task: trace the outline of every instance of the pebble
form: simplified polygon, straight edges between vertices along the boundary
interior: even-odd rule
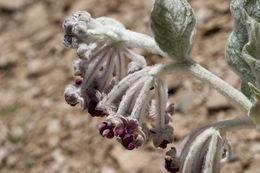
[[[2,8],[10,10],[16,10],[20,9],[25,5],[26,1],[27,0],[0,0],[0,8]]]
[[[229,107],[230,107],[229,101],[223,96],[215,90],[213,90],[209,95],[207,98],[207,104],[206,104],[209,111],[212,110],[218,110],[225,109]]]

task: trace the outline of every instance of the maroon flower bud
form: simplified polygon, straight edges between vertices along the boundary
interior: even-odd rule
[[[99,129],[101,135],[108,138],[113,138],[114,136],[113,128],[114,128],[112,125],[107,123],[108,122],[104,122],[102,123],[98,126],[98,130]]]
[[[135,147],[134,142],[131,142],[131,144],[130,142],[126,148],[129,150],[133,150]]]
[[[178,173],[179,172],[179,168],[172,168],[172,165],[171,167],[173,160],[173,159],[169,157],[166,157],[165,160],[165,168],[168,172],[173,173]]]
[[[101,134],[102,134],[102,133],[107,127],[107,123],[105,122],[101,122],[103,123],[99,124],[98,128]]]
[[[114,137],[114,133],[112,129],[105,129],[102,134],[102,136],[109,138],[113,138]]]
[[[120,137],[124,137],[126,134],[126,130],[124,128],[120,128],[115,130],[115,135]]]
[[[166,140],[163,140],[161,144],[160,143],[159,147],[164,149],[167,148],[167,144],[171,143],[170,142]]]
[[[78,85],[80,85],[82,83],[82,79],[78,78],[75,80],[75,84]]]
[[[133,136],[129,134],[126,134],[123,138],[122,140],[124,144],[128,144],[133,141]]]
[[[77,95],[73,93],[72,94],[68,93],[65,93],[65,100],[69,105],[74,106],[75,106],[79,103]]]
[[[96,107],[98,103],[97,101],[93,100],[91,100],[88,105],[88,113],[93,117],[102,117],[106,115],[103,111],[97,110]]]

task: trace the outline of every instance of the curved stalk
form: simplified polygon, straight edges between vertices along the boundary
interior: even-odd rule
[[[212,73],[201,66],[197,63],[191,60],[191,64],[189,65],[187,69],[191,74],[205,82],[211,85],[211,86],[217,90],[222,94],[227,97],[234,102],[247,113],[248,113],[252,105],[252,104],[246,96],[229,84]]]
[[[218,91],[226,97],[228,98],[239,106],[244,112],[248,113],[252,105],[252,104],[248,99],[246,96],[229,84],[212,73],[201,66],[197,63],[191,59],[185,59],[184,61],[180,62],[172,62],[161,64],[155,66],[151,69],[150,73],[154,75],[162,75],[169,74],[173,72],[179,72],[186,73],[190,74],[207,83]]]
[[[212,127],[216,127],[223,131],[230,131],[243,129],[254,128],[254,129],[258,127],[256,125],[249,117],[245,117],[243,118],[236,119],[230,120],[228,120],[217,122],[213,124],[211,124]]]
[[[169,57],[168,55],[161,50],[153,38],[147,35],[129,30],[121,28],[113,27],[105,27],[101,29],[95,29],[91,30],[91,28],[88,32],[88,34],[92,35],[101,36],[107,36],[113,39],[114,41],[121,42],[127,46],[131,47],[135,47],[142,48],[152,53],[161,55],[161,56],[165,57]]]

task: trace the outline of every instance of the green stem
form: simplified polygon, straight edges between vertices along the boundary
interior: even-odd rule
[[[190,63],[187,67],[187,69],[191,74],[205,82],[209,84],[218,91],[225,96],[235,103],[247,113],[248,113],[250,109],[252,106],[252,104],[246,96],[229,84],[212,73],[201,66],[197,63],[191,60],[190,59]]]
[[[197,63],[190,59],[185,59],[184,61],[180,62],[171,62],[157,65],[153,66],[150,72],[153,75],[162,75],[169,74],[173,72],[179,72],[186,73],[190,74],[207,83],[218,91],[226,97],[228,98],[239,106],[244,112],[248,113],[252,105],[252,104],[248,99],[246,96],[226,82],[215,75],[201,66]]]
[[[147,35],[129,30],[121,28],[113,27],[104,27],[101,29],[90,30],[89,29],[88,34],[92,35],[107,36],[117,42],[121,42],[125,45],[129,47],[135,47],[142,48],[152,53],[161,55],[161,56],[165,57],[169,57],[168,55],[161,50],[153,38]]]
[[[244,117],[244,118],[235,119],[231,120],[228,120],[217,122],[211,125],[211,126],[216,127],[222,130],[223,131],[230,131],[244,129],[253,128],[255,129],[257,127],[255,123],[248,117]]]

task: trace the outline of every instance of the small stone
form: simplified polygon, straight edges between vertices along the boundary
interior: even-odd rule
[[[216,91],[214,91],[216,90],[212,91],[210,95],[206,98],[208,99],[207,106],[209,113],[212,111],[226,110],[230,108],[231,106],[226,98],[220,94]]]
[[[209,20],[211,19],[214,14],[214,11],[213,10],[208,8],[202,7],[203,8],[198,8],[197,17],[197,19],[198,23],[203,24],[204,24]]]
[[[59,135],[52,135],[48,137],[48,141],[46,142],[48,142],[48,146],[52,148],[56,147],[60,142],[60,140],[58,136]]]
[[[24,17],[25,21],[22,28],[23,32],[24,32],[23,35],[29,35],[41,29],[47,27],[45,26],[50,26],[49,23],[50,21],[48,17],[48,13],[45,4],[44,6],[44,2],[38,2],[33,5],[28,7],[26,10]],[[18,1],[19,0],[14,0],[16,1]],[[38,21],[40,20],[41,22]],[[13,0],[12,1],[9,2],[12,2]]]
[[[61,165],[66,159],[64,155],[63,155],[61,150],[59,149],[57,149],[52,152],[52,156],[54,159],[56,164],[59,164],[61,167],[60,163]]]
[[[252,159],[254,160],[250,161],[250,167],[246,170],[242,171],[245,173],[255,173],[259,172],[259,167],[260,159]]]
[[[14,138],[21,138],[21,140],[24,136],[24,132],[22,128],[18,126],[13,126],[10,131],[11,136]]]
[[[101,173],[115,173],[116,172],[115,169],[108,167],[104,167],[101,169]]]
[[[19,160],[19,159],[18,155],[14,155],[16,154],[12,155],[9,155],[7,158],[6,163],[8,167],[14,167],[17,163]]]
[[[5,148],[1,147],[0,150],[0,166],[4,165],[3,164],[4,159],[5,159],[8,154],[8,150]]]
[[[8,130],[5,125],[1,122],[1,119],[0,121],[0,133],[1,131],[0,136],[0,144],[4,142],[5,141],[7,136]]]
[[[256,144],[252,144],[250,147],[251,152],[252,150],[252,153],[259,153],[260,155],[260,147],[259,143],[254,143]]]
[[[3,55],[3,58],[0,59],[0,69],[7,70],[16,66],[17,65],[17,61],[16,63],[17,59],[14,57],[17,55],[8,54]]]
[[[151,164],[150,163],[148,158],[152,158],[152,156],[151,152],[148,152],[144,150],[141,153],[139,150],[135,150],[129,151],[117,145],[112,149],[111,154],[117,161],[120,165],[122,170],[121,172],[136,172],[147,165]]]
[[[176,108],[175,106],[176,111],[180,111],[181,112],[186,113],[192,108],[193,104],[193,98],[192,100],[193,94],[191,92],[188,92],[184,93],[180,96],[176,102]]]
[[[0,0],[0,8],[2,8],[12,10],[16,10],[20,9],[25,5],[26,1],[24,0]]]
[[[59,133],[61,131],[61,127],[60,122],[56,119],[52,119],[48,122],[47,129],[47,133],[51,134],[55,133]]]

